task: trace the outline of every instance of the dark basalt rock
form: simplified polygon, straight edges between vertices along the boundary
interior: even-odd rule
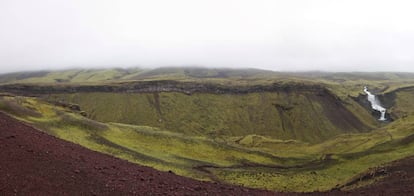
[[[73,111],[82,113],[84,111],[82,111],[80,106],[78,104],[68,103],[67,103],[63,101],[52,101],[54,102],[50,102],[53,104],[57,106],[58,106],[62,107],[67,108]]]
[[[387,122],[393,121],[395,119],[395,115],[391,112],[392,113],[389,113],[389,109],[393,107],[395,104],[396,95],[396,91],[393,91],[389,93],[376,95],[382,106],[387,109],[387,111],[385,115],[386,121]],[[366,109],[366,110],[371,111],[371,113],[375,118],[379,119],[381,115],[382,114],[378,111],[372,109],[371,104],[368,100],[366,94],[359,93],[358,97],[350,97],[354,100]]]
[[[396,91],[394,91],[392,92],[378,95],[377,97],[382,105],[386,108],[390,108],[394,106],[395,105],[396,95]]]
[[[274,104],[273,104],[278,110],[287,111],[291,110],[292,108],[293,110],[293,106],[288,105]]]
[[[82,116],[87,117],[88,116],[87,112],[83,111],[80,111],[79,115],[80,113]]]
[[[161,81],[144,81],[124,83],[101,85],[47,85],[25,84],[12,84],[0,86],[0,92],[9,92],[29,96],[33,96],[45,94],[68,93],[83,92],[107,92],[130,93],[141,93],[164,92],[179,92],[190,95],[190,94],[199,92],[202,93],[227,94],[242,94],[258,92],[283,92],[306,91],[316,92],[321,95],[328,93],[332,94],[323,87],[319,85],[307,85],[300,83],[295,83],[285,84],[275,83],[271,85],[234,86],[228,86],[217,84],[190,82],[183,82],[165,80]]]
[[[81,111],[80,106],[76,104],[72,104],[69,106],[69,110],[70,109],[74,111]]]

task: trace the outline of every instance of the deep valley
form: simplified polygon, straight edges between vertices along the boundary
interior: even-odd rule
[[[74,70],[34,73],[17,73],[0,76],[0,110],[10,116],[50,135],[130,162],[202,181],[209,181],[280,192],[298,192],[333,191],[339,194],[343,191],[357,191],[381,183],[389,178],[387,174],[372,175],[368,178],[363,177],[381,168],[392,167],[395,161],[409,159],[414,155],[414,74],[400,73],[285,73],[256,70],[207,69],[197,68],[162,68],[153,70],[127,69],[91,70]],[[387,110],[385,122],[378,120],[382,114],[372,108],[363,89],[367,85]]]

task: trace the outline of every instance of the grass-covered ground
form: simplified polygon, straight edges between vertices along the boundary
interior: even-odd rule
[[[398,98],[396,108],[404,112],[405,116],[375,130],[364,133],[343,133],[317,143],[310,143],[299,140],[281,139],[259,134],[247,134],[242,136],[226,135],[215,137],[182,133],[171,131],[164,127],[159,128],[146,125],[136,125],[121,123],[102,123],[84,117],[75,111],[52,104],[35,98],[8,96],[3,96],[0,100],[0,109],[5,112],[54,136],[85,146],[91,149],[113,155],[133,162],[163,170],[170,170],[180,175],[205,180],[212,180],[266,189],[286,191],[303,191],[326,190],[343,185],[368,169],[398,159],[414,154],[414,144],[412,137],[414,133],[414,118],[404,104],[404,100],[409,98]],[[91,96],[94,100],[98,97]]]

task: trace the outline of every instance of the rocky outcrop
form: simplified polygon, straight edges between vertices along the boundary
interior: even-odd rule
[[[407,87],[399,88],[395,90],[382,94],[378,94],[377,97],[381,104],[387,109],[388,109],[387,113],[385,114],[385,118],[389,121],[393,121],[393,120],[401,117],[405,115],[403,114],[399,114],[394,110],[392,109],[396,107],[397,94],[400,92],[414,92],[414,86],[409,86],[411,87]],[[378,118],[380,117],[381,113],[377,111],[373,110],[368,100],[367,99],[367,95],[361,93],[356,97],[350,97],[353,99],[369,111],[371,111],[372,115]]]
[[[367,96],[368,95],[360,93],[357,97],[351,97],[352,99],[358,103],[368,111],[370,111],[372,115],[373,116],[377,119],[379,119],[381,116],[381,112],[378,111],[373,109],[370,102],[368,101]],[[394,105],[395,101],[394,102],[395,97],[391,99],[390,97],[384,98],[384,95],[377,95],[377,97],[380,101],[380,102],[384,107],[388,109],[392,107]],[[393,120],[395,117],[391,114],[388,112],[386,112],[385,115],[385,119],[387,119],[387,122],[393,121]],[[386,99],[387,99],[387,101],[383,101]]]
[[[323,87],[319,85],[308,85],[301,83],[274,83],[270,85],[261,85],[241,86],[233,85],[229,86],[218,84],[190,82],[183,82],[164,80],[159,81],[145,81],[99,85],[47,85],[25,84],[18,84],[0,85],[0,92],[9,92],[17,94],[31,95],[65,93],[84,92],[108,92],[131,93],[141,93],[164,92],[179,92],[187,94],[190,94],[198,92],[206,93],[225,94],[241,94],[257,92],[276,92],[280,91],[284,92],[299,91],[310,91],[319,92],[324,94],[328,91]]]

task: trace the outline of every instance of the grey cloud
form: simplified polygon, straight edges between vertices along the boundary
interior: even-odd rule
[[[26,0],[2,0],[0,4],[0,72],[43,69],[55,69],[73,67],[133,66],[156,67],[162,66],[199,65],[214,67],[249,67],[276,70],[375,71],[414,71],[414,25],[410,20],[414,18],[414,14],[410,9],[414,5],[411,1],[395,0],[380,1],[368,0],[331,1],[323,0],[308,1],[304,0],[281,1],[265,0],[242,0],[238,1],[222,0],[133,1],[123,0],[118,1],[100,0],[49,1],[45,0],[34,1]]]

